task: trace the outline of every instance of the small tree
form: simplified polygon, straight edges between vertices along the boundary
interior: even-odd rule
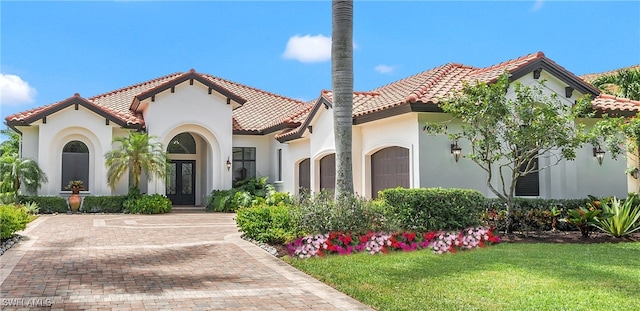
[[[19,154],[20,135],[16,132],[8,128],[4,129],[0,130],[0,135],[5,136],[8,138],[0,143],[0,157],[6,155]]]
[[[575,122],[589,104],[589,100],[582,100],[576,105],[571,106],[563,104],[555,94],[546,95],[543,91],[542,85],[526,86],[516,82],[513,88],[512,97],[509,93],[510,82],[507,72],[499,77],[493,84],[479,83],[475,85],[465,84],[460,92],[444,100],[440,105],[443,111],[463,122],[461,132],[451,133],[443,123],[430,124],[426,126],[430,134],[447,133],[452,140],[465,139],[471,143],[471,151],[464,156],[471,160],[487,173],[486,183],[490,190],[505,203],[509,220],[513,212],[515,187],[518,179],[529,174],[541,171],[557,164],[564,159],[569,160],[575,159],[575,149],[580,147],[590,139],[583,123]],[[548,158],[548,164],[540,165],[540,158]]]
[[[118,147],[110,151],[105,155],[108,178],[108,183],[111,189],[115,189],[117,183],[121,179],[125,172],[130,169],[134,184],[132,188],[139,189],[142,172],[146,172],[149,179],[155,176],[162,178],[166,177],[167,161],[167,156],[161,143],[152,141],[157,138],[146,133],[131,132],[129,137],[117,137],[113,139],[113,143],[119,143]]]
[[[40,168],[35,160],[20,158],[16,152],[11,154],[4,154],[0,159],[0,183],[1,187],[0,191],[4,192],[9,191],[17,194],[23,184],[27,191],[34,194],[47,180],[46,174]]]
[[[635,100],[640,100],[640,69],[623,69],[618,71],[614,74],[601,76],[595,79],[592,84],[600,89],[604,92],[620,97]]]

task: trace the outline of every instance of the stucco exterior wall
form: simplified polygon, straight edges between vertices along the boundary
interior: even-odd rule
[[[292,194],[298,194],[299,187],[300,187],[298,178],[299,176],[299,163],[308,158],[310,158],[310,140],[306,138],[304,139],[295,140],[284,144],[280,144],[276,145],[276,148],[281,147],[283,148],[283,170],[282,191],[291,193]]]
[[[107,178],[104,155],[111,148],[112,132],[112,125],[106,125],[105,119],[81,106],[76,110],[71,106],[48,116],[46,124],[41,121],[37,121],[38,133],[38,163],[50,180],[37,192],[41,195],[67,195],[71,193],[62,189],[61,181],[62,165],[62,150],[67,143],[74,140],[82,141],[89,148],[89,190],[82,193],[86,195],[108,195],[112,193],[106,182]],[[27,139],[27,150],[32,150],[34,143],[31,139]],[[33,133],[29,133],[29,137],[33,138]]]
[[[208,94],[208,88],[196,81],[191,85],[187,81],[175,86],[175,93],[171,93],[169,89],[157,94],[153,103],[148,98],[142,107],[146,107],[143,112],[149,135],[157,136],[159,141],[165,146],[179,133],[188,132],[200,138],[196,141],[202,146],[198,151],[196,167],[197,171],[204,179],[196,177],[196,196],[197,204],[203,204],[206,196],[212,189],[227,189],[231,187],[231,173],[226,168],[226,160],[232,156],[232,106],[226,104],[226,98],[216,93]],[[148,182],[148,193],[165,193],[165,180],[153,179]]]

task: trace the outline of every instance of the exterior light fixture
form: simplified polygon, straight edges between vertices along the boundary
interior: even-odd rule
[[[460,157],[462,148],[458,145],[457,140],[452,144],[451,145],[451,153],[453,156],[456,162],[458,162]]]
[[[602,150],[600,146],[599,145],[596,149],[594,146],[593,151],[593,157],[595,157],[598,162],[599,165],[602,165],[605,153],[606,152]]]
[[[228,171],[230,171],[232,164],[230,161],[229,156],[226,162],[226,167]]]
[[[636,166],[636,168],[633,168],[629,173],[634,179],[638,179],[639,175],[639,170]]]

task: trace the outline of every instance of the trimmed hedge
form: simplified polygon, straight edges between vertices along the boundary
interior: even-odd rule
[[[0,205],[0,238],[5,239],[10,238],[15,232],[26,229],[26,225],[29,221],[30,215],[24,207],[16,206],[13,204],[8,204],[6,205]]]
[[[88,196],[83,198],[83,203],[80,211],[88,213],[98,213],[102,212],[107,213],[122,213],[124,210],[123,203],[129,197],[126,195],[118,195],[114,196]]]
[[[172,208],[172,204],[170,200],[165,196],[160,194],[154,194],[150,195],[144,194],[145,195],[129,197],[129,198],[123,202],[124,209],[133,214],[153,214],[166,213],[170,212]]]
[[[275,206],[262,203],[248,207],[240,208],[237,212],[236,221],[241,232],[247,237],[260,242],[275,244],[283,244],[294,240],[300,235],[299,226],[291,210],[294,207],[281,203]]]
[[[36,203],[39,207],[39,212],[44,214],[49,213],[66,213],[69,209],[66,199],[62,197],[58,196],[24,196],[20,195],[22,196],[18,196],[18,204],[24,204],[28,202],[32,202]]]
[[[478,226],[480,222],[480,217],[486,206],[486,199],[479,191],[464,189],[424,188],[414,189],[396,188],[380,191],[380,197],[390,206],[392,216],[399,227],[405,230],[425,232],[444,230],[460,230],[466,228]]]

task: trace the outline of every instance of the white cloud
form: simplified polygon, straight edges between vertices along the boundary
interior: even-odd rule
[[[21,104],[33,102],[36,94],[36,90],[18,76],[9,74],[0,74],[0,102],[4,105],[17,106]]]
[[[395,71],[396,67],[382,64],[374,67],[375,70],[379,73],[383,74],[387,74],[391,73]]]
[[[304,63],[323,62],[331,59],[331,38],[319,34],[315,36],[308,35],[302,36],[296,35],[290,38],[287,43],[286,49],[282,56],[286,59],[290,59],[299,61]]]
[[[531,7],[531,11],[536,12],[540,10],[544,5],[544,0],[535,0],[533,6]]]

